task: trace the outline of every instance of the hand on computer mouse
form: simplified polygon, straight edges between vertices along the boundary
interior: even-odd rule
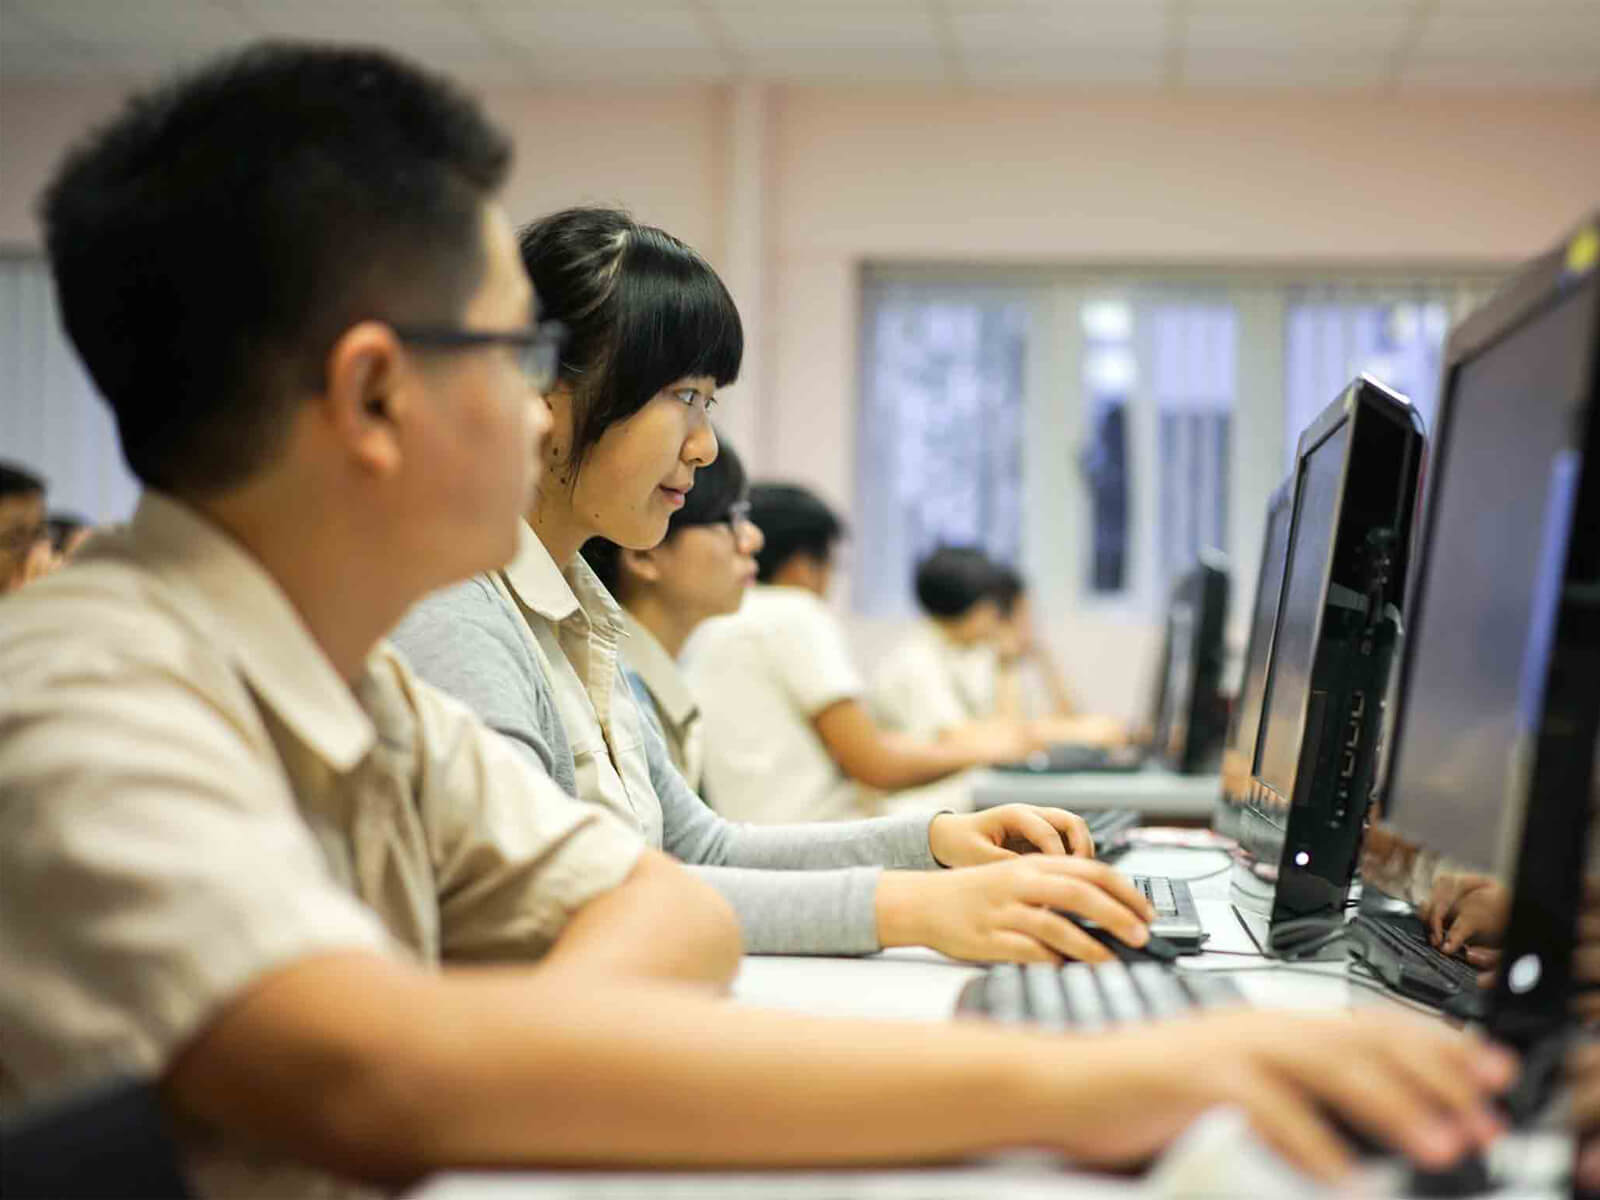
[[[1146,944],[1155,911],[1129,878],[1101,862],[1077,857],[1030,855],[947,872],[886,871],[880,876],[876,900],[878,936],[881,946],[924,945],[959,959],[981,962],[1059,962],[1065,958],[1094,962],[1111,961],[1113,953],[1070,918],[1089,919],[1126,944],[1138,947]]]
[[[1008,804],[969,814],[945,813],[935,817],[929,825],[929,850],[941,866],[962,867],[1014,858],[1019,852],[1094,857],[1095,846],[1084,819],[1064,809],[1042,808],[1024,804]]]

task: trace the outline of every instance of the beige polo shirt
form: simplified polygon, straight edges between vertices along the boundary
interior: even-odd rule
[[[820,597],[796,587],[758,586],[750,590],[738,614],[706,621],[696,632],[685,656],[685,675],[704,716],[706,783],[720,813],[731,820],[773,823],[850,819],[874,813],[871,796],[842,773],[815,730],[812,718],[838,702],[859,697],[863,691],[840,622]]]
[[[627,637],[623,650],[624,663],[642,682],[653,704],[670,758],[692,790],[704,795],[704,731],[702,714],[679,665],[651,632],[624,609],[623,616]]]
[[[155,1077],[230,999],[272,969],[321,951],[361,950],[419,961],[533,959],[547,949],[576,908],[623,880],[641,852],[640,840],[598,809],[577,804],[462,707],[422,684],[385,645],[376,648],[353,688],[340,679],[271,577],[231,539],[178,502],[147,493],[128,529],[99,537],[73,566],[0,601],[0,1090],[8,1107],[85,1087],[114,1074]],[[204,1195],[279,1197],[353,1193],[359,1190],[269,1155],[200,1136],[186,1142],[192,1173]]]
[[[958,725],[995,716],[998,663],[994,650],[986,645],[962,646],[952,641],[933,621],[924,620],[886,655],[875,671],[868,701],[875,718],[886,727],[929,740]]]

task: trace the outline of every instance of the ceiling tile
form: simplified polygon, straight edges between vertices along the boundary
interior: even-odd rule
[[[71,82],[105,79],[109,73],[104,58],[63,45],[34,42],[8,35],[0,38],[0,83]]]
[[[1399,44],[1407,31],[1410,14],[1407,5],[1360,0],[1336,5],[1281,4],[1270,6],[1228,0],[1200,5],[1188,12],[1184,27],[1185,48],[1204,51],[1282,51],[1304,53],[1335,51],[1388,54]]]
[[[1075,0],[1069,4],[1046,0],[989,0],[985,2],[952,3],[948,9],[950,26],[958,45],[964,50],[1017,53],[1026,56],[1047,48],[1143,50],[1158,54],[1167,37],[1167,0]]]
[[[863,51],[873,49],[893,51],[934,51],[938,45],[928,6],[907,0],[891,3],[875,0],[864,3],[842,3],[837,0],[812,0],[775,7],[745,0],[717,0],[714,17],[735,48],[741,51]]]
[[[83,46],[136,49],[159,55],[209,50],[249,39],[255,32],[250,22],[209,0],[125,0],[121,3],[106,3],[102,0],[52,0],[47,4],[32,4],[26,9],[38,24]]]
[[[540,85],[555,83],[603,83],[609,87],[648,86],[691,83],[696,84],[721,81],[730,77],[730,67],[719,53],[712,51],[679,51],[668,53],[652,50],[620,51],[604,56],[555,53],[547,56],[531,49],[526,56],[523,82]]]
[[[1575,5],[1568,3],[1553,4],[1539,0],[1523,0],[1493,9],[1462,6],[1443,6],[1434,11],[1422,30],[1415,47],[1417,55],[1447,58],[1522,56],[1530,52],[1550,51],[1557,54],[1582,49],[1600,59],[1600,4]]]
[[[713,50],[706,23],[686,5],[651,4],[637,5],[623,11],[585,5],[562,4],[558,5],[533,4],[518,6],[492,6],[479,9],[484,26],[535,49],[611,52],[651,51],[662,52]]]
[[[981,51],[962,55],[960,64],[963,77],[974,84],[1087,86],[1092,85],[1147,85],[1157,83],[1162,79],[1164,60],[1160,54],[1123,53],[1111,54],[1088,54],[1080,52],[1010,53]]]
[[[238,0],[244,13],[265,35],[373,43],[449,53],[472,51],[488,57],[494,52],[493,40],[481,24],[438,0]]]
[[[945,82],[948,78],[946,64],[937,51],[891,50],[841,47],[837,48],[764,49],[749,52],[741,58],[742,71],[753,77],[793,82],[875,84]]]

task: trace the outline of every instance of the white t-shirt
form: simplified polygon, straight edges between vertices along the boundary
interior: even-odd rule
[[[737,614],[708,621],[695,633],[684,657],[685,674],[705,719],[705,781],[721,815],[731,820],[771,823],[855,818],[871,814],[865,795],[836,765],[811,723],[815,716],[838,702],[860,697],[863,690],[840,623],[821,598],[801,588],[758,586],[751,590]]]
[[[868,703],[876,719],[886,727],[923,739],[934,739],[947,730],[969,722],[993,717],[996,709],[997,658],[993,649],[987,645],[961,646],[952,641],[931,621],[924,621],[886,656],[875,673]]]

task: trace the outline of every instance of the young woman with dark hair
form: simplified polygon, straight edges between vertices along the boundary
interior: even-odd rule
[[[631,551],[651,551],[665,539],[672,516],[687,509],[698,472],[714,463],[719,447],[709,417],[717,388],[733,380],[742,352],[742,331],[733,301],[705,259],[676,239],[612,209],[571,209],[536,222],[521,233],[522,258],[540,299],[542,318],[564,324],[569,338],[549,400],[553,423],[538,491],[516,557],[507,567],[431,597],[410,614],[395,637],[422,676],[455,695],[534,758],[571,794],[620,815],[654,844],[699,868],[739,914],[748,949],[773,952],[867,953],[895,944],[927,944],[958,957],[1012,959],[1056,954],[1098,960],[1108,953],[1061,913],[1090,915],[1132,943],[1144,943],[1150,911],[1125,878],[1094,861],[1085,825],[1071,813],[1017,806],[971,815],[943,814],[795,826],[751,826],[720,820],[685,783],[619,669],[627,632],[620,608],[578,552],[598,536]],[[1004,844],[1018,839],[1048,853],[1017,857]]]
[[[756,558],[763,545],[762,533],[749,518],[747,475],[736,452],[723,440],[716,460],[700,470],[682,508],[672,515],[665,540],[650,550],[626,550],[603,537],[590,540],[582,555],[622,608],[628,637],[624,650],[626,675],[644,711],[663,738],[671,760],[690,788],[705,799],[703,717],[677,661],[692,632],[706,619],[737,612],[757,572]]]

